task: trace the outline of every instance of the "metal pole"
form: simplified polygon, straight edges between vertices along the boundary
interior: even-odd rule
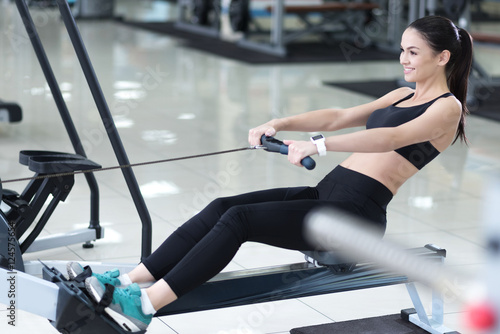
[[[283,23],[284,17],[284,0],[275,0],[272,13],[271,32],[271,45],[281,48],[283,47],[283,29],[284,21]]]
[[[108,136],[120,165],[129,165],[130,163],[127,156],[103,93],[92,65],[75,21],[71,13],[68,3],[64,0],[56,0],[63,20],[85,76]],[[131,168],[123,168],[122,171],[142,223],[142,249],[141,258],[143,259],[151,254],[152,240],[152,227],[151,218],[141,193],[135,176]]]
[[[45,77],[48,84],[61,117],[73,147],[76,153],[82,156],[87,157],[80,139],[73,122],[48,59],[27,6],[23,0],[16,0],[16,4],[22,20],[35,52]],[[90,224],[89,228],[95,229],[97,237],[101,238],[101,228],[99,222],[99,189],[95,177],[92,173],[87,173],[85,176],[90,189]]]

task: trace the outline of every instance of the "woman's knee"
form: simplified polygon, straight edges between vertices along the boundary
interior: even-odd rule
[[[245,205],[235,205],[226,210],[225,212],[221,217],[218,223],[227,228],[235,234],[241,242],[245,242],[248,238],[249,232],[249,227],[247,213],[248,211]]]
[[[232,197],[221,197],[213,200],[207,207],[210,211],[215,212],[216,212],[219,217],[226,213],[233,205],[234,207],[234,201],[230,198]]]

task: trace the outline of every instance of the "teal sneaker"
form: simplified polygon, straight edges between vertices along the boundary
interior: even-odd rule
[[[148,326],[151,323],[153,315],[147,315],[142,312],[141,291],[139,285],[134,283],[125,288],[114,288],[113,297],[111,303],[104,310],[113,320],[125,330],[132,332],[144,331]],[[93,299],[98,303],[100,303],[105,293],[106,289],[105,285],[101,283],[97,277],[91,276],[85,280],[86,289]]]
[[[121,275],[118,269],[114,269],[106,272],[102,274],[93,273],[91,269],[87,266],[88,267],[83,267],[80,263],[76,262],[69,262],[67,265],[67,270],[70,280],[80,280],[83,282],[87,277],[92,276],[96,277],[102,284],[108,284],[117,287],[123,287],[120,280],[117,278]]]

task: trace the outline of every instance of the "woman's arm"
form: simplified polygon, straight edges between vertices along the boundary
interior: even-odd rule
[[[409,145],[429,141],[435,141],[438,147],[443,150],[450,144],[454,137],[460,117],[461,109],[460,103],[453,96],[445,99],[441,99],[437,101],[427,109],[425,113],[411,121],[395,127],[381,128],[370,129],[348,134],[328,137],[325,143],[327,150],[347,152],[388,152]]]
[[[391,92],[376,100],[362,105],[345,109],[321,109],[279,119],[274,119],[249,131],[249,142],[252,146],[260,144],[260,139],[263,134],[270,136],[274,136],[278,131],[302,131],[306,132],[327,131],[332,131],[365,125],[371,113],[377,109],[383,108],[406,96],[413,91],[408,88],[401,88]]]
[[[433,141],[437,149],[441,151],[445,149],[452,142],[455,135],[458,123],[460,119],[461,109],[460,103],[453,97],[439,100],[429,107],[424,114],[411,121],[396,127],[378,128],[363,130],[351,133],[326,137],[325,143],[327,151],[372,153],[381,152],[388,152],[409,145],[427,141]],[[289,145],[289,159],[293,164],[300,165],[300,162],[303,157],[312,155],[318,152],[313,142],[284,140],[284,144]]]

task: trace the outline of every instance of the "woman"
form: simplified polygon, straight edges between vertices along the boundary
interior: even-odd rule
[[[203,210],[180,227],[150,256],[130,273],[121,275],[118,271],[95,274],[86,280],[87,289],[96,301],[101,301],[105,282],[116,286],[112,303],[106,310],[120,325],[133,331],[145,329],[156,311],[213,277],[229,263],[242,243],[248,240],[295,250],[311,250],[315,248],[304,239],[302,229],[305,215],[313,208],[319,206],[333,206],[365,218],[379,228],[381,236],[385,230],[387,205],[403,183],[458,139],[465,141],[464,125],[467,112],[466,103],[467,85],[472,59],[472,43],[469,34],[446,18],[431,16],[417,20],[407,28],[402,36],[400,62],[403,66],[405,81],[417,83],[415,89],[399,88],[370,103],[346,109],[324,109],[270,121],[249,131],[249,145],[258,145],[263,134],[272,136],[281,131],[330,131],[366,125],[366,130],[309,141],[284,141],[289,147],[288,161],[298,166],[304,157],[328,151],[355,152],[333,170],[315,187],[301,187],[266,190],[232,197],[216,199]],[[71,262],[67,267],[71,278],[83,270],[80,265]],[[156,282],[143,290],[136,283]]]

